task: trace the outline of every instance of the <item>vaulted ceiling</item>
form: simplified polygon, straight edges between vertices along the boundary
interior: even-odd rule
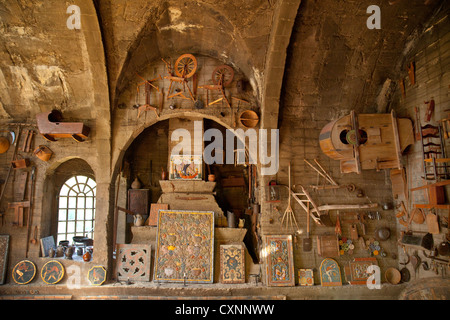
[[[344,107],[371,110],[386,79],[395,79],[404,66],[410,50],[433,15],[446,2],[441,0],[392,1],[324,0],[289,1],[285,0],[184,0],[135,0],[131,1],[119,0],[71,1],[81,9],[82,30],[69,30],[65,24],[71,13],[66,12],[69,3],[56,0],[0,0],[0,119],[34,119],[35,113],[54,109],[63,109],[66,116],[94,118],[98,115],[97,108],[114,110],[117,96],[138,70],[164,57],[187,53],[210,56],[232,66],[245,74],[262,104],[270,81],[281,82],[274,95],[283,96],[282,107],[313,107],[319,105],[328,105],[332,108]],[[368,5],[377,4],[381,9],[381,30],[369,30],[366,26]],[[277,55],[283,55],[287,58],[276,59]],[[277,118],[278,110],[271,110]]]

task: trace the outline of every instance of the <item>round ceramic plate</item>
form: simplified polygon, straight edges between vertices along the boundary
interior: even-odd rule
[[[27,284],[33,280],[35,276],[36,272],[36,267],[34,263],[30,261],[26,260],[23,260],[16,264],[14,268],[13,267],[12,276],[14,281],[18,284],[24,285]]]
[[[55,260],[54,260],[47,262],[43,267],[41,271],[41,277],[43,281],[47,284],[55,284],[59,282],[63,278],[64,274],[64,269],[63,265],[59,262]]]

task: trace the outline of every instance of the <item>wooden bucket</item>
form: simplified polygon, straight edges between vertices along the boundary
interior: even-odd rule
[[[38,148],[34,150],[33,154],[40,159],[46,162],[50,160],[53,154],[53,153],[48,147],[44,146],[39,146]]]
[[[13,169],[19,169],[26,168],[28,167],[30,163],[29,160],[22,157],[23,158],[19,159],[13,160],[11,164],[12,164]]]

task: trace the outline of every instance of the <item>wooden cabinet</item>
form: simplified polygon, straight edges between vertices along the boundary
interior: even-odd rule
[[[149,215],[150,190],[148,189],[132,189],[128,190],[128,210],[129,210],[135,213],[143,215],[144,217]]]

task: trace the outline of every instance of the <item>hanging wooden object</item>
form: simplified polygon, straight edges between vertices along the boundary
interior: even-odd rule
[[[58,138],[73,138],[76,142],[81,142],[88,138],[90,131],[89,127],[80,122],[62,122],[63,118],[61,112],[57,110],[54,110],[50,112],[39,113],[36,117],[37,121],[37,125],[40,133],[46,140],[54,142]]]
[[[410,119],[405,119],[397,118],[393,112],[389,114],[352,114],[341,118],[327,124],[322,130],[319,139],[321,148],[324,154],[335,160],[340,160],[341,173],[359,173],[363,170],[376,169],[374,170],[391,169],[401,169],[401,156],[403,151],[410,145],[414,144],[414,136],[412,123]]]

